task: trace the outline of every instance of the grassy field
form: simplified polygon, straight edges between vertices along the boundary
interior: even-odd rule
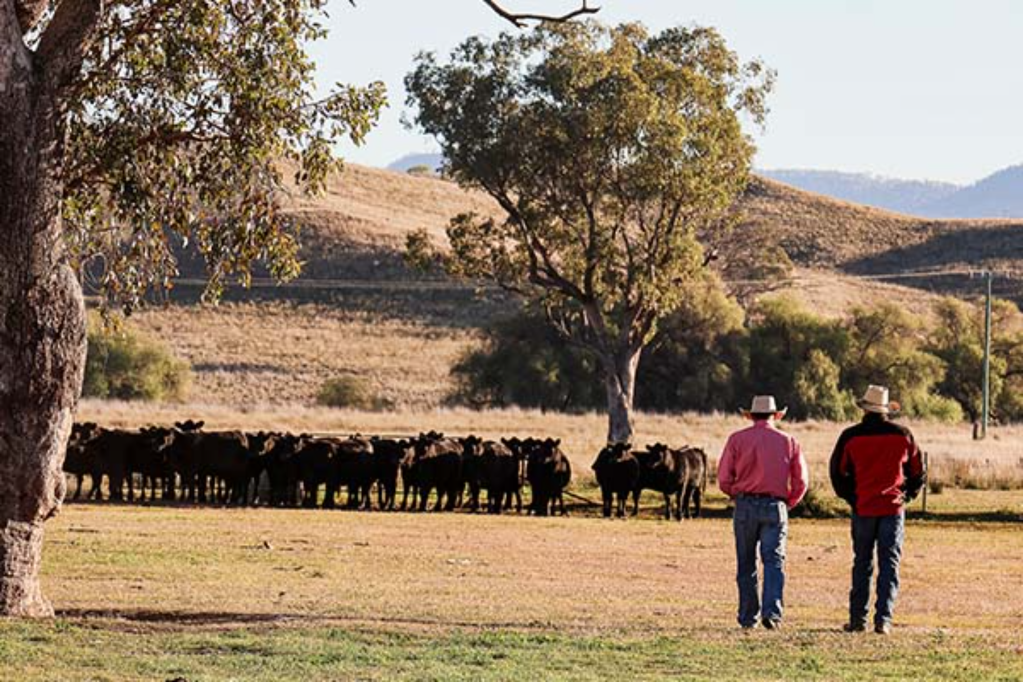
[[[896,629],[892,638],[841,634],[850,559],[846,522],[794,520],[790,530],[786,626],[782,632],[741,633],[734,624],[734,572],[729,521],[719,517],[679,523],[649,520],[607,521],[590,518],[535,518],[304,511],[161,508],[72,505],[50,524],[44,568],[46,591],[59,613],[52,623],[0,622],[0,679],[25,681],[232,680],[581,680],[620,679],[1011,680],[1023,678],[1023,562],[1023,536],[1017,524],[910,522]]]

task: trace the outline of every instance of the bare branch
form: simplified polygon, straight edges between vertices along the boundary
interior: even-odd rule
[[[588,0],[583,0],[581,7],[562,15],[549,15],[526,13],[515,13],[506,9],[494,0],[483,0],[497,14],[518,28],[525,28],[529,22],[548,22],[563,23],[580,16],[595,14],[600,11],[600,7],[588,7]]]

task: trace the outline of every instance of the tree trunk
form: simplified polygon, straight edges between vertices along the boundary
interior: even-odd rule
[[[65,260],[60,223],[61,175],[64,145],[64,116],[56,105],[55,89],[45,80],[44,71],[20,40],[9,42],[11,27],[0,18],[0,62],[0,238],[0,616],[48,616],[53,610],[40,592],[39,580],[44,522],[58,512],[66,490],[62,465],[81,384],[85,357],[85,315],[81,290]]]
[[[613,357],[604,359],[603,363],[605,375],[609,423],[608,443],[632,443],[633,431],[632,413],[634,398],[636,373],[642,352],[642,348],[634,350],[630,349],[616,353]]]

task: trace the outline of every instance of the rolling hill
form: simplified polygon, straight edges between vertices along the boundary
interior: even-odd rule
[[[295,287],[258,287],[249,291],[231,290],[219,308],[196,307],[197,287],[181,285],[171,293],[168,305],[151,307],[133,316],[133,324],[146,333],[165,339],[175,353],[191,362],[195,370],[192,401],[247,405],[311,402],[326,378],[352,375],[383,401],[402,408],[431,409],[441,406],[453,385],[449,367],[465,352],[480,342],[479,328],[509,308],[509,300],[493,290],[481,290],[408,271],[400,255],[407,233],[423,227],[439,242],[450,217],[464,211],[497,215],[498,209],[485,195],[465,191],[446,180],[349,165],[320,198],[292,198],[289,209],[301,227],[305,271]],[[922,313],[936,294],[979,291],[979,284],[963,277],[912,281],[913,287],[860,279],[857,275],[928,268],[1014,266],[1023,258],[1023,223],[1008,221],[939,221],[902,215],[823,197],[765,178],[756,178],[742,200],[746,221],[739,230],[766,231],[780,242],[797,267],[789,292],[821,314],[842,315],[853,306],[888,300]],[[1015,282],[998,281],[1002,295],[1023,298]],[[202,274],[194,260],[183,269],[187,277]]]

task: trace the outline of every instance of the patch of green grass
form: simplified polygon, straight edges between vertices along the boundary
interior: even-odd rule
[[[713,633],[697,631],[672,636],[574,635],[569,633],[474,630],[427,634],[403,632],[345,630],[334,627],[293,627],[202,632],[124,630],[123,624],[61,621],[50,623],[0,623],[0,678],[25,682],[95,680],[109,681],[185,679],[191,682],[361,679],[374,680],[598,680],[614,678],[638,680],[681,679],[749,680],[754,679],[847,680],[890,679],[941,680],[1019,679],[1023,674],[1023,659],[1017,651],[1005,650],[981,637],[909,637],[899,632],[888,640],[869,635],[850,636],[826,631],[791,633]]]

